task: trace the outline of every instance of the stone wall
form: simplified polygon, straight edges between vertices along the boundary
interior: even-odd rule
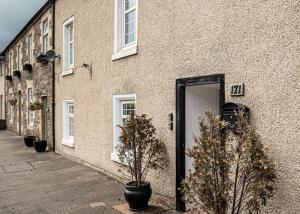
[[[50,63],[45,65],[38,63],[36,59],[42,52],[42,22],[47,18],[49,23],[48,38],[48,50],[52,49],[52,9],[48,8],[26,31],[13,45],[6,53],[6,73],[9,73],[9,56],[12,51],[13,53],[14,62],[13,65],[13,71],[18,70],[18,60],[17,47],[21,45],[21,56],[22,54],[20,70],[21,74],[20,79],[13,75],[13,82],[7,81],[7,86],[6,91],[8,102],[11,91],[18,100],[19,94],[21,94],[21,133],[19,129],[19,99],[14,109],[14,118],[13,122],[10,122],[11,105],[7,102],[7,106],[6,113],[8,129],[17,134],[26,135],[28,134],[37,136],[42,139],[42,111],[40,110],[34,112],[34,125],[31,127],[28,122],[28,87],[33,89],[34,100],[42,102],[42,97],[47,96],[47,107],[48,111],[47,116],[47,136],[45,137],[48,141],[50,146],[52,146],[52,64]],[[28,62],[29,57],[28,44],[28,37],[31,33],[33,36],[33,45],[34,49],[33,54],[33,61],[32,65],[34,69],[30,72],[23,70],[23,65]]]

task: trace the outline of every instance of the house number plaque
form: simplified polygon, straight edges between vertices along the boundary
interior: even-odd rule
[[[231,84],[230,87],[230,95],[233,96],[244,96],[244,83],[238,83],[236,84]]]

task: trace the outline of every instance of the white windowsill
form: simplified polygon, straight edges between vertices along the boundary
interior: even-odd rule
[[[116,151],[113,151],[111,154],[111,160],[117,162],[121,164],[123,164],[120,160]]]
[[[66,146],[74,148],[74,140],[68,140],[70,139],[66,140],[68,139],[62,139],[62,144]]]
[[[131,45],[127,47],[125,47],[120,50],[112,55],[112,61],[119,59],[124,58],[131,55],[137,54],[137,46],[138,45],[134,44],[132,45]]]
[[[62,73],[62,77],[63,76],[69,75],[74,73],[74,67],[70,67],[72,68],[68,68],[68,69],[63,71]]]

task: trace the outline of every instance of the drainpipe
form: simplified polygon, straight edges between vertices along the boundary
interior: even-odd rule
[[[52,131],[53,139],[52,137],[53,147],[53,152],[55,152],[55,140],[56,142],[55,133],[55,59],[52,63]],[[55,0],[52,0],[52,45],[54,51],[55,49]]]

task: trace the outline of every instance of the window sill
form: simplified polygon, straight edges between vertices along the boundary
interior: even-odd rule
[[[121,162],[116,151],[113,151],[111,154],[111,160],[118,163],[122,165],[128,166],[128,164],[126,163]]]
[[[64,139],[62,141],[62,145],[63,145],[74,148],[74,140],[70,140]]]
[[[74,68],[72,68],[74,67],[70,68],[66,70],[65,69],[62,73],[62,76],[65,76],[70,75],[74,73]]]
[[[117,52],[112,55],[112,61],[119,59],[120,59],[133,55],[137,54],[137,45],[135,44],[127,47],[125,47],[123,48]]]

